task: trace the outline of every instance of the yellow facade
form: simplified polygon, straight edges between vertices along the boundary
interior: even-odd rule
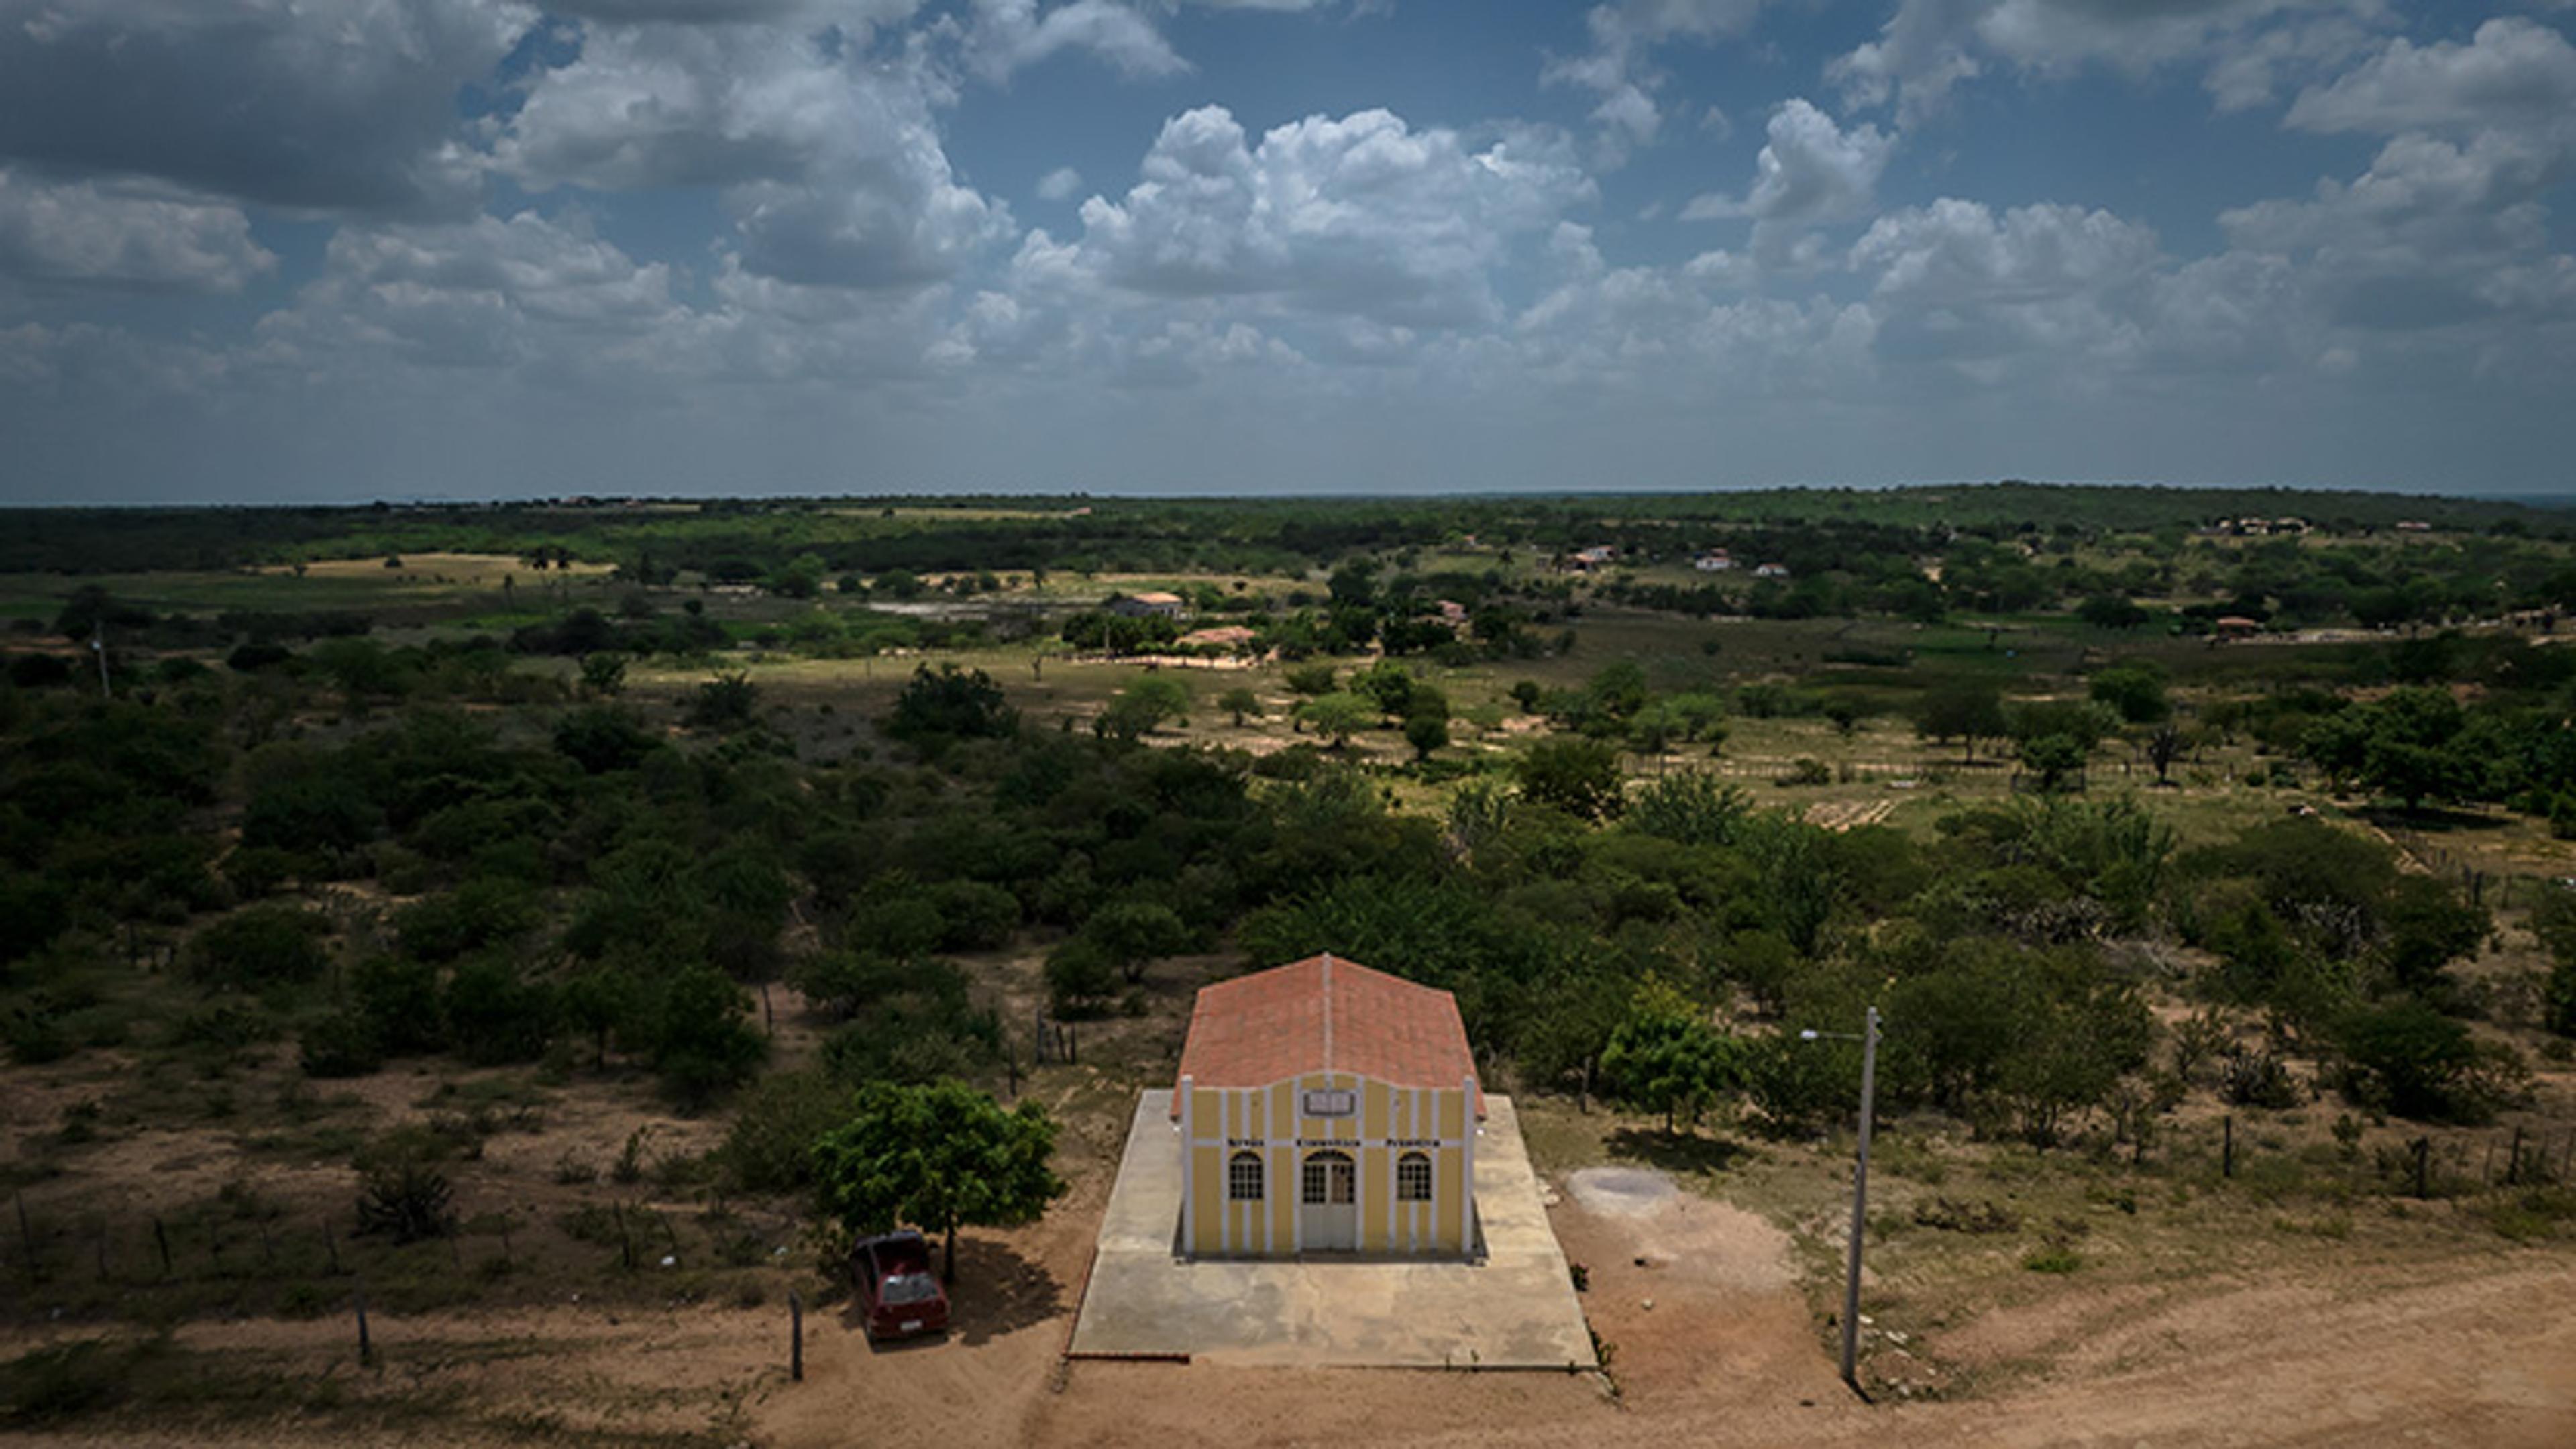
[[[1179,1244],[1194,1257],[1290,1257],[1316,1253],[1456,1257],[1471,1256],[1477,1237],[1472,1187],[1475,1125],[1468,1082],[1446,1088],[1403,1087],[1344,1072],[1317,1072],[1256,1088],[1202,1088],[1183,1078],[1179,1117],[1184,1184]],[[1407,1177],[1417,1189],[1427,1179],[1428,1199],[1402,1191]]]

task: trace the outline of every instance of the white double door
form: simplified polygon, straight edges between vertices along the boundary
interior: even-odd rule
[[[1342,1151],[1327,1150],[1309,1153],[1302,1162],[1300,1190],[1300,1241],[1303,1251],[1355,1251],[1359,1244],[1355,1159]]]

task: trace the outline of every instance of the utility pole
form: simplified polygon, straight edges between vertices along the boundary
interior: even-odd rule
[[[111,698],[109,667],[104,637],[104,623],[103,616],[94,620],[93,637],[89,644],[96,656],[103,698]]]
[[[1880,1035],[1878,1010],[1873,1006],[1866,1009],[1864,1033],[1859,1035],[1802,1030],[1801,1040],[1860,1040],[1864,1047],[1860,1093],[1859,1126],[1848,1249],[1846,1290],[1842,1315],[1841,1378],[1856,1393],[1863,1393],[1856,1379],[1856,1363],[1860,1288],[1866,1214],[1867,1173],[1874,1115],[1874,1056]]]

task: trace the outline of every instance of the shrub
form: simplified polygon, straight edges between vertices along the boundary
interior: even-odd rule
[[[1002,689],[982,670],[962,670],[945,663],[935,672],[928,665],[920,665],[899,695],[884,727],[890,736],[917,744],[943,738],[1006,738],[1018,730],[1018,713],[1007,707]]]
[[[2221,1096],[2232,1105],[2285,1110],[2298,1104],[2302,1096],[2281,1055],[2267,1048],[2229,1047],[2219,1054]]]
[[[397,1245],[452,1234],[458,1224],[450,1184],[439,1166],[445,1155],[443,1143],[423,1129],[404,1129],[379,1140],[359,1155],[356,1165],[362,1179],[356,1209],[359,1233],[389,1235]]]
[[[321,975],[329,960],[320,940],[330,929],[324,920],[295,906],[277,904],[249,906],[217,922],[199,935],[187,951],[187,972],[203,986],[251,991],[274,984],[309,981]]]
[[[2345,1061],[2344,1088],[2356,1101],[2411,1118],[2472,1123],[2486,1121],[2515,1094],[2528,1071],[2509,1047],[2480,1045],[2464,1026],[2421,1001],[2406,999],[2391,1004],[2351,1009],[2336,1024],[2336,1039]]]
[[[1801,757],[1787,770],[1775,775],[1774,783],[1783,787],[1808,787],[1828,785],[1833,782],[1833,771],[1821,760],[1811,757]]]
[[[750,724],[756,716],[759,689],[744,673],[734,672],[720,675],[699,685],[691,696],[684,718],[690,728],[726,731]]]
[[[652,1024],[653,1059],[667,1090],[685,1106],[701,1106],[751,1076],[767,1055],[768,1043],[744,1018],[747,1006],[740,988],[715,970],[700,965],[674,974],[663,989]]]
[[[826,1132],[849,1118],[856,1099],[849,1087],[818,1072],[800,1071],[770,1075],[746,1091],[737,1104],[733,1121],[719,1154],[725,1178],[739,1190],[768,1193],[799,1192],[814,1185],[812,1146]]]
[[[529,892],[513,884],[490,878],[477,878],[446,894],[428,897],[396,911],[393,923],[404,952],[423,961],[449,961],[477,948],[508,940],[530,930],[538,921],[537,904]]]
[[[469,1059],[483,1065],[541,1059],[560,1027],[562,1016],[559,994],[546,983],[524,980],[515,964],[504,956],[484,956],[457,967],[443,994],[444,1013],[451,1035]]]
[[[1622,805],[1621,775],[1614,747],[1582,738],[1558,737],[1538,740],[1518,763],[1518,776],[1524,796],[1539,804],[1550,806],[1582,818],[1595,819],[1618,815]]]
[[[608,706],[594,706],[569,712],[556,725],[553,735],[555,749],[593,776],[635,768],[659,745],[659,741],[626,711]]]
[[[360,1013],[339,1010],[316,1020],[305,1028],[299,1038],[299,1063],[305,1075],[316,1078],[346,1078],[370,1074],[382,1068],[383,1054],[372,1027]]]

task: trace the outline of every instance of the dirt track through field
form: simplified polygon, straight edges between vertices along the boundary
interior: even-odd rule
[[[1597,1445],[1898,1443],[1913,1446],[2338,1446],[2394,1443],[2540,1449],[2576,1444],[2576,1316],[2563,1311],[2576,1274],[2560,1249],[2501,1249],[2433,1282],[2419,1265],[2348,1266],[2329,1253],[2293,1272],[2051,1293],[2029,1306],[1990,1312],[1945,1333],[1937,1350],[1970,1391],[1955,1399],[1862,1405],[1845,1393],[1792,1271],[1787,1236],[1752,1213],[1685,1193],[1647,1207],[1567,1197],[1552,1214],[1571,1260],[1588,1265],[1587,1313],[1611,1349],[1617,1396],[1595,1375],[1256,1370],[1193,1365],[1058,1362],[1096,1207],[1090,1183],[1045,1225],[976,1242],[961,1271],[961,1331],[943,1342],[872,1350],[836,1309],[808,1315],[807,1382],[785,1381],[783,1307],[559,1308],[383,1321],[384,1385],[460,1389],[480,1422],[443,1418],[369,1437],[371,1442],[468,1446],[514,1442],[513,1423],[547,1423],[559,1431],[679,1432],[784,1449],[858,1444],[1023,1445]],[[256,1354],[364,1384],[348,1361],[346,1321],[199,1323],[179,1332],[185,1347]],[[293,1418],[184,1433],[107,1432],[46,1442],[326,1444],[348,1438]]]

